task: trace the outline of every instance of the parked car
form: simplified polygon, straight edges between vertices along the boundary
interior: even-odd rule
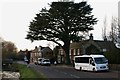
[[[40,65],[41,65],[41,61],[45,58],[39,58],[33,62],[35,63],[33,64]]]
[[[46,65],[50,66],[51,64],[49,59],[44,59],[41,61],[41,65]]]
[[[38,65],[41,65],[42,61],[44,58],[38,58],[38,62],[37,60]]]
[[[13,63],[13,59],[3,59],[2,61],[2,65],[5,66],[11,65]]]

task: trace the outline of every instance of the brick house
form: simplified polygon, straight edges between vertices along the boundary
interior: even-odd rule
[[[44,58],[51,59],[53,56],[53,52],[51,48],[49,47],[44,47],[41,51],[43,59]]]
[[[37,61],[37,59],[40,55],[40,53],[38,51],[38,47],[36,45],[35,50],[34,48],[31,52],[30,61],[31,62]]]
[[[48,47],[43,47],[41,46],[37,47],[36,45],[35,49],[32,50],[31,55],[31,60],[30,61],[32,62],[37,61],[38,58],[44,58],[51,59],[53,55],[53,53],[52,49]]]
[[[70,45],[70,57],[71,63],[74,59],[74,56],[86,54],[90,55],[88,54],[105,54],[103,53],[108,52],[115,53],[113,52],[117,51],[117,47],[115,45],[112,41],[107,41],[107,39],[103,40],[95,40],[94,41],[93,36],[91,33],[88,40],[82,40],[78,42],[72,42]],[[58,61],[59,60],[58,62],[60,63],[64,63],[65,59],[65,55],[63,50],[60,48],[59,49]]]

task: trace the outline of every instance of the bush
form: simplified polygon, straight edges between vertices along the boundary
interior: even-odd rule
[[[107,52],[104,54],[107,59],[108,59],[110,65],[111,64],[120,64],[120,51],[114,53],[108,52]]]

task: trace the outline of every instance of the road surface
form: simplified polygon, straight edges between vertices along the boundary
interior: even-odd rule
[[[48,78],[50,79],[54,79],[52,78],[56,79],[60,78],[61,79],[68,79],[66,80],[73,79],[74,80],[79,79],[83,80],[84,79],[88,80],[88,79],[92,80],[90,79],[97,80],[120,80],[120,72],[119,71],[115,71],[103,72],[94,72],[82,71],[78,71],[73,68],[74,67],[59,66],[53,66],[55,65],[49,66],[42,66],[38,65],[30,64],[30,67],[43,74]]]

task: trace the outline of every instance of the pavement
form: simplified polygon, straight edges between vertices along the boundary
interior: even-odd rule
[[[71,65],[59,64],[56,65],[52,64],[51,65],[51,66],[62,67],[73,68],[73,66]],[[27,63],[23,61],[17,61],[17,63],[27,65]],[[35,63],[31,63],[29,65],[33,64]]]
[[[27,65],[27,63],[23,61],[17,61],[17,63]],[[31,64],[32,64],[32,63],[31,62]]]

